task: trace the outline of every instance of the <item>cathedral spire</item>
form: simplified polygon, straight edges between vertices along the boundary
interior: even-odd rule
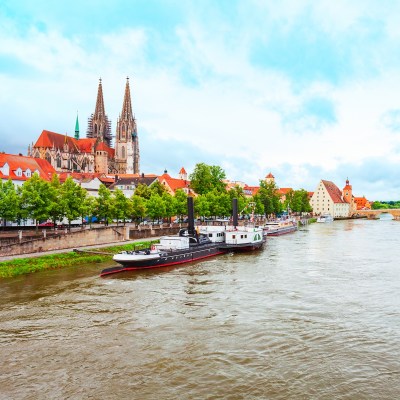
[[[100,77],[99,82],[96,104],[95,111],[89,118],[88,121],[87,138],[96,138],[100,142],[105,142],[111,148],[111,123],[106,114],[104,104],[102,83],[102,79]]]
[[[78,111],[77,114],[75,128],[75,136],[74,134],[75,139],[79,139],[80,138],[79,131],[79,126],[78,115]]]
[[[124,98],[122,112],[120,118],[123,119],[129,120],[129,119],[133,118],[132,109],[131,98],[130,94],[129,77],[127,77],[126,80],[126,84]]]
[[[102,80],[100,77],[99,82],[98,91],[97,95],[96,106],[94,116],[96,118],[100,118],[105,116],[105,111],[103,95],[102,84]]]
[[[136,122],[132,109],[131,96],[130,92],[129,77],[127,77],[126,81],[124,99],[121,113],[117,123],[116,136],[116,143],[115,147],[116,151],[116,156],[117,168],[120,173],[134,174],[139,172],[139,145]]]

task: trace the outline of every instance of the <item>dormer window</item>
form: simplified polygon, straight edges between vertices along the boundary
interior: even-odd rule
[[[22,169],[20,168],[18,168],[15,173],[16,173],[16,176],[21,177],[22,177]]]
[[[29,169],[28,168],[25,172],[25,176],[29,178],[30,176],[31,178],[31,170]]]
[[[39,170],[36,170],[33,172],[40,176],[40,174]]]

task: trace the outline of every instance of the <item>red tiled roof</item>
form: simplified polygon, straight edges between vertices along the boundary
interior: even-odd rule
[[[106,151],[108,154],[110,158],[114,158],[115,153],[115,149],[110,148],[105,142],[100,142],[96,147],[95,151]]]
[[[8,179],[25,181],[30,178],[25,176],[25,172],[29,169],[32,175],[36,171],[38,171],[41,178],[47,180],[51,180],[52,176],[55,172],[54,168],[52,167],[50,163],[46,160],[19,155],[15,155],[3,153],[0,153],[0,167],[3,167],[7,163],[9,167],[9,175],[0,174],[3,179]],[[17,176],[15,172],[18,170],[19,167],[23,172],[22,176]]]
[[[272,174],[271,172],[265,177],[268,178],[275,178]]]
[[[185,167],[182,167],[179,172],[179,174],[187,174],[185,169],[183,168]]]
[[[247,194],[251,193],[252,196],[256,195],[258,192],[260,188],[259,186],[247,186],[247,185],[243,188],[243,192],[244,190],[245,194]]]
[[[329,194],[334,203],[346,203],[342,198],[342,192],[334,183],[330,181],[322,180],[322,182]]]
[[[65,143],[67,143],[69,148],[69,152],[82,153],[91,153],[96,143],[96,138],[91,138],[75,139],[75,138],[49,131],[43,130],[40,136],[34,146],[36,148],[41,147],[50,148],[54,147],[61,150],[63,149]],[[115,154],[115,150],[106,145],[104,142],[100,142],[95,149],[101,151],[106,151],[110,158],[114,158]]]
[[[188,188],[190,184],[190,181],[181,179],[173,178],[167,173],[164,173],[164,174],[158,177],[158,178],[161,183],[165,180],[166,183],[171,189],[174,192],[178,189]]]
[[[91,153],[94,148],[96,141],[96,139],[94,138],[82,138],[84,139],[80,139],[76,140],[76,144],[79,149],[82,153]]]
[[[76,140],[72,137],[45,130],[43,130],[36,143],[33,147],[39,147],[52,148],[53,146],[57,149],[62,149],[65,143],[67,143],[69,147],[70,151],[79,152],[76,144]]]
[[[285,195],[290,191],[294,189],[291,188],[279,188],[278,190],[278,194],[279,193],[283,195]]]

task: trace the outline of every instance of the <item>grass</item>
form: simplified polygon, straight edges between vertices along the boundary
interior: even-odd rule
[[[122,245],[115,245],[99,249],[90,249],[93,251],[97,251],[107,253],[112,253],[109,255],[71,252],[47,255],[37,257],[25,258],[20,258],[12,260],[0,262],[0,278],[9,278],[50,269],[55,269],[79,265],[85,263],[98,263],[112,260],[112,255],[120,251],[127,250],[131,250],[135,247],[144,247],[149,246],[150,241],[145,241]]]

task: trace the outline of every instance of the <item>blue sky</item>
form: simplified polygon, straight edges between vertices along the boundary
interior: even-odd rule
[[[165,168],[174,177],[183,165],[189,173],[198,161],[221,166],[229,179],[255,184],[272,171],[279,186],[314,190],[320,179],[332,180],[341,188],[349,177],[355,195],[380,200],[400,200],[400,29],[400,1],[290,1],[236,0],[162,1],[151,0],[77,1],[3,0],[0,5],[0,151],[26,154],[28,144],[35,142],[43,129],[73,135],[78,110],[82,137],[85,133],[88,116],[94,111],[98,82],[102,77],[105,106],[115,134],[117,117],[121,111],[126,77],[130,77],[132,101],[138,124],[142,172],[161,174]]]

